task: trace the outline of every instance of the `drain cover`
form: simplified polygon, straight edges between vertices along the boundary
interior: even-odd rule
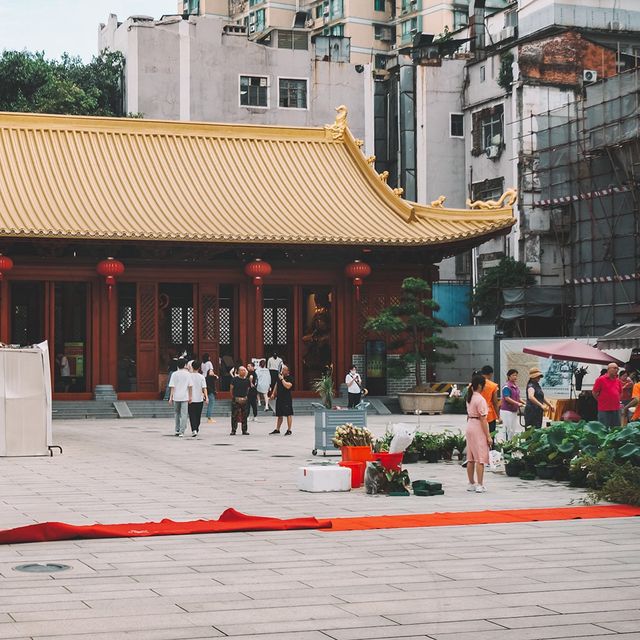
[[[19,565],[14,567],[14,570],[23,572],[34,573],[51,573],[63,571],[71,569],[71,566],[57,563],[30,563]]]
[[[231,446],[231,444],[229,443],[216,443],[212,446]]]
[[[240,449],[241,452],[257,452],[260,450],[258,449]]]
[[[279,458],[292,458],[295,456],[291,455],[279,454],[275,454],[270,457]]]

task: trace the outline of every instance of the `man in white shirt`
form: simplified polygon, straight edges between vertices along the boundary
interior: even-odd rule
[[[274,351],[271,357],[268,359],[267,364],[271,378],[271,382],[270,393],[272,393],[278,381],[278,378],[283,366],[283,360],[278,356],[277,352]]]
[[[348,408],[355,408],[360,403],[362,394],[362,383],[360,375],[358,374],[356,366],[352,364],[350,369],[347,373],[345,379],[345,384],[347,385],[348,395]]]
[[[169,405],[174,405],[175,409],[175,436],[180,437],[184,437],[184,433],[187,425],[188,407],[192,400],[192,390],[193,384],[191,375],[186,369],[186,359],[180,358],[177,363],[178,368],[173,374],[169,383],[170,390]]]
[[[198,436],[202,413],[204,404],[207,400],[207,384],[205,378],[200,372],[201,363],[197,359],[192,362],[192,373],[191,371],[192,393],[191,402],[188,406],[188,413],[191,430],[191,434],[194,438]]]

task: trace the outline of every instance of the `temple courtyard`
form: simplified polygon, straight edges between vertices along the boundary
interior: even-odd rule
[[[350,640],[394,638],[448,640],[532,640],[610,636],[627,640],[640,640],[640,518],[613,518],[602,519],[335,532],[328,530],[240,533],[49,542],[0,546],[0,639],[86,639],[169,640],[226,637],[269,640]],[[513,479],[501,473],[488,473],[486,494],[467,493],[465,473],[457,463],[407,465],[412,478],[441,480],[445,495],[428,497],[367,496],[362,489],[346,493],[310,494],[296,490],[296,468],[314,459],[313,417],[296,417],[293,437],[267,436],[275,420],[261,414],[260,422],[250,424],[251,436],[229,437],[227,420],[203,425],[200,438],[175,438],[170,420],[54,421],[54,440],[65,452],[52,458],[3,458],[0,462],[0,530],[49,520],[78,524],[213,519],[229,506],[248,514],[280,517],[315,516],[319,518],[371,515],[559,507],[582,504],[585,492],[562,483]],[[421,429],[464,428],[464,416],[421,416]],[[71,568],[58,573],[20,573],[14,567],[27,563],[62,563]],[[418,417],[372,416],[369,427],[380,436],[389,422],[418,422]]]

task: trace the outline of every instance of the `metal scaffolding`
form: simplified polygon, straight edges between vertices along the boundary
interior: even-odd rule
[[[528,185],[532,210],[549,212],[551,231],[562,255],[564,284],[568,288],[572,321],[571,332],[575,335],[601,335],[614,327],[635,320],[640,314],[640,69],[634,69],[584,88],[583,95],[563,107],[532,116],[526,135],[533,138],[520,146],[530,151],[520,164],[523,184]]]

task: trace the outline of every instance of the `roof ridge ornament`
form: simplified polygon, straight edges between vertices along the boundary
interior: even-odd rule
[[[343,140],[347,129],[347,120],[348,110],[345,105],[340,105],[334,109],[337,113],[336,118],[334,123],[330,125],[325,125],[325,131],[335,140]]]
[[[442,195],[440,195],[436,200],[432,201],[431,200],[430,206],[433,208],[444,208],[444,203],[446,200],[446,196]]]
[[[467,198],[466,205],[471,209],[480,209],[484,210],[495,209],[500,209],[513,206],[517,199],[517,190],[514,188],[508,188],[497,201],[493,200],[483,201],[479,200],[473,201]]]

